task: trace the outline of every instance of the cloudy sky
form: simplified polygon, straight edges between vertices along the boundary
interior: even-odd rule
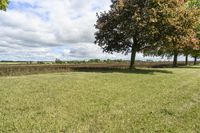
[[[7,12],[0,11],[0,60],[54,60],[57,58],[64,60],[81,60],[94,58],[107,59],[107,58],[114,59],[129,59],[129,56],[124,56],[120,54],[110,54],[102,53],[101,48],[94,44],[94,31],[95,33],[94,25],[96,21],[96,12],[104,11],[109,9],[110,0],[10,0],[10,4]],[[137,59],[153,59],[150,57],[143,58],[142,54],[138,54]],[[158,60],[161,58],[157,58],[154,60]]]

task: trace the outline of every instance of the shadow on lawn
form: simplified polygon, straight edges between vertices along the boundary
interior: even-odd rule
[[[88,72],[103,73],[115,73],[115,72],[119,73],[123,73],[136,74],[151,74],[158,73],[171,74],[174,72],[166,70],[152,69],[140,69],[130,70],[126,68],[121,69],[123,68],[77,68],[75,69],[74,70],[74,71],[79,72]]]
[[[200,66],[198,65],[194,66],[196,65],[192,66],[186,66],[178,67],[178,68],[191,69],[200,69]]]
[[[164,64],[160,65],[155,65],[149,68],[157,68],[155,69],[159,68],[157,69],[161,68],[174,69],[178,68],[179,69],[200,69],[200,65],[199,64],[197,65],[190,65],[180,64],[179,63],[177,67],[173,67],[173,65],[167,64]]]

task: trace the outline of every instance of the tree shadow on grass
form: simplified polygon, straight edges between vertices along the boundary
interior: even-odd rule
[[[195,65],[191,66],[183,66],[177,68],[191,69],[200,69],[200,66],[198,65]]]
[[[172,67],[174,66],[168,67],[151,67],[154,68],[162,68],[173,69],[177,69],[175,68],[180,69],[200,69],[200,65],[179,65],[176,67]]]
[[[174,72],[166,70],[154,69],[144,69],[146,68],[141,69],[137,69],[131,70],[127,68],[122,68],[124,69],[120,68],[89,68],[83,67],[81,68],[75,68],[74,71],[79,72],[87,72],[102,73],[120,73],[135,74],[150,74],[152,75],[156,73],[170,74],[174,74],[172,73]]]
[[[173,67],[173,65],[171,64],[163,64],[159,65],[154,65],[149,68],[162,68],[175,69],[177,68],[180,69],[178,68],[182,69],[180,68],[187,69],[200,69],[200,65],[190,65],[180,64],[179,63],[177,67]]]

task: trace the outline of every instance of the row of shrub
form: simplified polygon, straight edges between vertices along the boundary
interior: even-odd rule
[[[62,72],[77,71],[87,69],[96,69],[109,70],[114,68],[115,69],[124,69],[128,68],[129,64],[127,63],[95,63],[93,64],[62,64],[38,65],[16,65],[0,65],[0,76],[6,76],[21,75],[34,74],[43,73]],[[137,67],[151,67],[155,68],[170,67],[172,62],[147,62],[139,61],[135,63]],[[179,65],[184,65],[184,62],[179,62]],[[192,63],[191,61],[190,63]]]
[[[0,76],[10,76],[19,75],[36,74],[43,73],[60,72],[65,72],[70,71],[70,68],[65,65],[7,65],[5,66],[1,66],[0,69]]]

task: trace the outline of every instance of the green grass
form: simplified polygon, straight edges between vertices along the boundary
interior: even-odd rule
[[[102,132],[109,133],[163,133],[167,132],[176,133],[198,133],[200,130],[200,66],[193,68],[159,69],[144,69],[133,72],[123,71],[108,71],[74,72],[50,74],[31,75],[27,76],[0,77],[0,133],[90,133],[98,133]]]

